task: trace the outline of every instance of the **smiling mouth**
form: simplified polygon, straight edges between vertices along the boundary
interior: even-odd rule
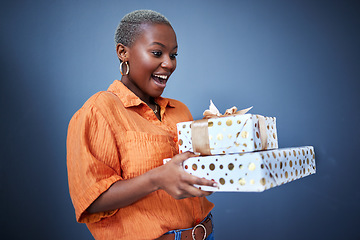
[[[160,87],[164,88],[166,85],[167,81],[169,77],[168,75],[162,75],[154,74],[151,76],[157,86],[158,85]]]

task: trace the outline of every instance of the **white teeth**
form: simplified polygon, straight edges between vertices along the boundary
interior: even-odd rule
[[[156,77],[166,80],[168,79],[168,76],[166,75],[153,75]]]

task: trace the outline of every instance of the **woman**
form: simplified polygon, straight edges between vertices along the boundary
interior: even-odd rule
[[[175,32],[167,19],[159,13],[148,10],[139,10],[127,14],[121,21],[116,31],[115,38],[117,55],[120,61],[121,81],[115,80],[106,91],[100,92],[91,97],[71,119],[68,130],[67,149],[67,161],[70,193],[75,209],[77,221],[85,223],[96,239],[186,239],[213,239],[210,210],[214,207],[206,198],[210,193],[195,188],[193,184],[215,186],[215,182],[195,177],[182,170],[182,162],[195,154],[189,153],[178,154],[176,122],[192,120],[191,114],[185,105],[178,101],[160,97],[166,84],[176,67],[177,43]],[[173,158],[166,165],[162,163],[164,158]]]

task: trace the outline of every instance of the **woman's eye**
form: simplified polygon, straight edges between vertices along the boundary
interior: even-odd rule
[[[161,51],[153,51],[153,53],[152,51],[153,55],[157,56],[155,57],[159,57],[163,54],[162,53]]]
[[[179,55],[176,53],[175,54],[171,54],[170,57],[172,59],[177,59],[175,58]]]

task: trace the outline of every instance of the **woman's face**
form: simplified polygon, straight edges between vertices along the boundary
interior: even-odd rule
[[[177,44],[176,35],[172,27],[165,24],[144,24],[142,33],[137,38],[131,47],[127,48],[128,52],[127,58],[130,70],[128,75],[122,77],[122,82],[139,97],[139,98],[148,103],[151,97],[157,97],[161,95],[171,74],[175,70],[176,66]]]

